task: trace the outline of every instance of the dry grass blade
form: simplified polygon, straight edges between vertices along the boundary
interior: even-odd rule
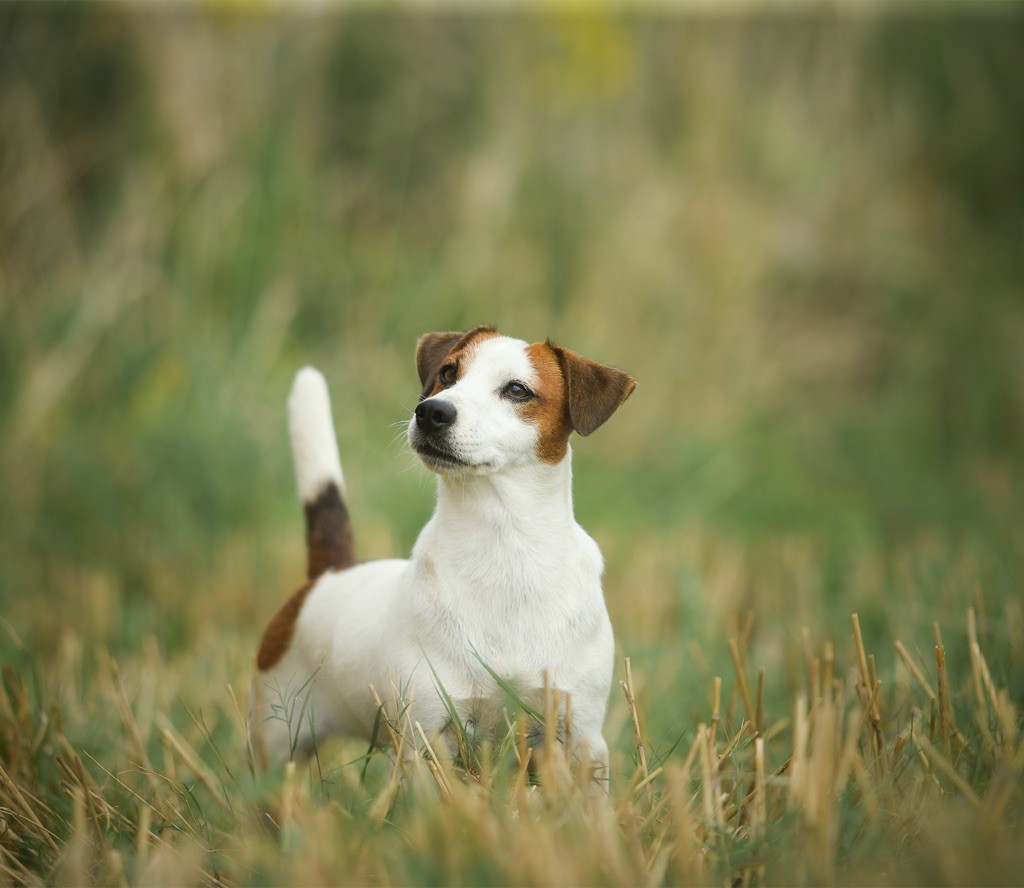
[[[8,849],[0,843],[0,855],[7,863],[0,863],[0,872],[9,879],[11,885],[42,886],[46,884],[39,876],[27,869],[25,865]]]
[[[938,701],[937,695],[914,662],[909,652],[904,645],[901,640],[895,640],[894,645],[897,652],[908,671],[925,693],[931,701]]]
[[[451,786],[441,767],[440,762],[429,741],[420,723],[416,720],[415,727],[420,736],[428,755],[425,760],[428,767],[444,797],[450,800],[452,793]]]
[[[940,728],[940,734],[948,759],[952,758],[950,743],[951,737],[955,736],[957,731],[953,714],[945,660],[945,650],[943,645],[937,643],[935,650],[937,673],[938,699],[938,705]],[[937,623],[935,632],[938,632]]]
[[[709,735],[707,730],[702,724],[699,729],[702,737],[701,753],[704,787],[703,786],[705,812],[710,822],[715,824],[719,830],[724,830],[726,825],[726,819],[723,807],[720,776],[711,752]]]
[[[959,792],[975,807],[981,808],[981,800],[972,788],[966,781],[955,769],[948,758],[944,756],[922,736],[915,736],[915,740],[932,764],[938,768],[956,787]]]
[[[866,692],[871,686],[866,655],[861,632],[858,614],[854,613],[850,615],[857,658],[857,662],[862,684]]]
[[[715,676],[713,682],[711,724],[711,734],[712,752],[716,753],[718,729],[720,719],[721,697],[721,676]]]
[[[45,826],[35,810],[37,806],[43,806],[29,792],[23,791],[4,769],[0,762],[0,786],[8,797],[8,803],[34,827],[40,839],[48,845],[52,851],[59,853],[60,848],[53,833]]]
[[[697,884],[706,881],[702,878],[704,858],[698,841],[696,825],[691,804],[687,796],[687,789],[690,778],[690,770],[688,766],[677,771],[674,767],[666,773],[667,790],[666,797],[669,803],[670,816],[667,820],[671,827],[673,836],[671,851],[673,863],[678,874],[678,881],[683,884]]]
[[[630,658],[626,657],[625,662],[625,681],[620,683],[625,696],[632,723],[634,743],[637,751],[638,764],[642,777],[646,780],[649,774],[645,747],[643,741],[637,709],[633,683]],[[648,790],[648,800],[653,801],[652,791],[649,783],[644,783]]]
[[[731,639],[729,643],[731,653],[744,707],[747,722],[756,726],[756,717],[745,675],[743,662],[740,653],[739,647],[735,639]]]
[[[198,754],[191,747],[184,738],[180,736],[163,713],[157,713],[157,725],[165,741],[181,760],[194,774],[219,803],[230,810],[231,806],[212,771],[204,764]]]
[[[96,836],[98,846],[103,847],[103,830],[114,819],[111,807],[101,795],[94,790],[92,783],[84,769],[81,760],[77,755],[73,755],[70,765],[59,755],[54,759],[70,782],[68,790],[74,798],[80,796],[84,801],[85,809]]]
[[[874,734],[876,727],[871,715],[872,704],[876,699],[882,683],[877,681],[869,697],[864,701],[861,713],[855,724],[850,724],[850,728],[838,762],[836,784],[842,786],[856,767],[861,766],[861,758],[857,752],[857,744],[866,726],[871,725],[871,747],[876,756],[878,755]]]
[[[810,697],[812,704],[821,699],[823,693],[822,686],[822,662],[820,657],[815,656],[812,659],[811,684]]]
[[[388,717],[386,709],[374,685],[372,683],[368,686],[371,695],[376,705],[381,721],[388,732],[393,748],[397,749],[403,744],[395,730],[389,717]]]
[[[878,705],[878,689],[873,655],[868,657],[864,646],[858,614],[852,613],[851,621],[861,681],[861,695],[868,700],[865,704],[865,714],[871,726],[871,742],[878,766],[884,769],[885,745],[881,727],[881,717]]]
[[[528,746],[525,727],[520,720],[519,734],[517,739],[518,755],[518,766],[512,796],[515,812],[527,805],[527,794],[529,782],[529,769],[533,754],[533,748]]]
[[[136,792],[116,775],[106,768],[86,751],[82,753],[113,782],[136,799],[142,805],[150,808],[153,814],[161,818],[165,815],[156,808],[147,800]],[[177,808],[165,799],[162,806],[173,814],[179,828],[184,832],[195,838],[195,832],[190,820]]]
[[[737,732],[729,742],[721,754],[717,759],[716,770],[720,771],[724,768],[732,754],[748,731],[752,727],[750,721],[744,721]]]
[[[748,803],[752,802],[751,824],[754,841],[759,841],[764,835],[767,822],[767,805],[765,771],[765,748],[764,739],[759,736],[754,739],[755,752],[754,756],[755,770],[755,779],[752,799],[748,799]]]
[[[73,827],[71,837],[60,862],[61,878],[64,883],[70,885],[86,885],[92,881],[89,876],[89,845],[86,835],[86,820],[85,805],[81,790],[77,788],[72,792]]]
[[[253,757],[254,769],[263,772],[267,770],[268,763],[263,724],[260,719],[255,719],[251,730],[247,732],[247,743],[252,752]],[[253,697],[251,701],[252,711],[256,712],[261,709],[261,682],[253,681],[251,684]],[[252,668],[252,674],[257,674],[257,665],[253,661]],[[165,755],[168,759],[166,740],[163,744]]]
[[[634,792],[638,792],[651,784],[664,773],[664,767],[658,767],[637,784]]]
[[[753,609],[748,609],[745,614],[744,623],[740,634],[739,647],[742,662],[746,663],[746,655],[749,648],[749,644],[755,620],[755,613]]]
[[[144,805],[140,805],[136,837],[136,854],[140,868],[144,869],[148,860],[150,844],[153,837],[151,831],[152,822],[151,807]]]
[[[993,682],[986,658],[980,648],[981,647],[976,645],[972,648],[972,652],[976,650],[976,656],[981,675],[982,681],[990,705],[993,711],[998,711],[999,705],[998,693]]]
[[[379,823],[385,819],[400,788],[403,769],[405,762],[404,754],[405,750],[405,733],[398,735],[393,765],[392,773],[387,785],[372,805],[369,815],[371,820]],[[382,707],[379,711],[383,713]]]
[[[803,658],[807,684],[807,692],[811,697],[812,700],[817,698],[814,693],[817,680],[817,668],[815,664],[815,658],[813,654],[810,631],[807,626],[802,626],[800,634],[801,642],[801,651]]]
[[[765,667],[759,667],[758,674],[757,697],[756,695],[755,729],[758,734],[763,734],[765,721],[764,710],[764,701]]]
[[[251,772],[255,772],[256,765],[259,761],[256,750],[253,745],[252,737],[249,728],[249,721],[245,716],[235,693],[233,686],[229,683],[227,688],[232,704],[233,712],[242,737],[244,737],[246,752],[246,758]]]
[[[134,752],[146,773],[154,798],[159,798],[160,786],[152,776],[153,769],[146,752],[145,745],[140,729],[129,704],[117,661],[112,657],[108,657],[108,664],[115,703],[132,744]]]
[[[791,758],[789,803],[791,808],[803,792],[804,771],[809,728],[807,712],[807,697],[802,694],[797,697],[794,719],[794,734],[793,753]]]

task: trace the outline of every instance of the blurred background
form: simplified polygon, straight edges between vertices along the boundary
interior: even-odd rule
[[[995,672],[1024,646],[1024,63],[1024,8],[1014,5],[602,6],[448,7],[192,4],[0,4],[0,641],[5,660],[20,649],[42,659],[101,646],[125,654],[154,642],[168,659],[201,649],[243,674],[268,617],[303,578],[303,535],[285,432],[284,401],[294,370],[311,362],[328,375],[361,556],[404,555],[433,508],[433,478],[408,454],[400,432],[419,393],[412,355],[419,333],[490,323],[525,340],[550,338],[636,375],[640,388],[610,424],[575,445],[577,519],[601,542],[607,561],[606,591],[621,646],[654,675],[664,662],[694,696],[750,608],[756,612],[755,659],[800,682],[799,626],[823,637],[846,631],[851,610],[885,653],[898,633],[928,644],[934,619],[962,643],[964,608],[975,605]],[[1000,674],[1021,701],[1024,676]]]

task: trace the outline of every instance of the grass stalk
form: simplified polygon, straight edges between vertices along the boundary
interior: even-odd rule
[[[751,698],[745,675],[744,666],[736,639],[731,639],[729,644],[737,679],[738,686],[740,690],[747,722],[756,727],[757,723],[756,714]]]
[[[649,776],[646,752],[640,727],[633,682],[630,657],[626,657],[625,662],[625,681],[620,682],[630,715],[633,732],[633,737],[637,755],[638,766],[643,779],[646,780]],[[653,794],[649,784],[645,783],[648,793],[648,802],[653,801]]]

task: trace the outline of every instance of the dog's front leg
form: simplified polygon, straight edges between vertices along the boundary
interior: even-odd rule
[[[609,779],[609,750],[606,742],[601,734],[582,735],[574,734],[571,739],[571,754],[579,769],[581,774],[589,775],[588,783],[600,785],[607,791]]]

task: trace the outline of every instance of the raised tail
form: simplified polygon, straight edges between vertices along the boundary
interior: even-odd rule
[[[311,367],[303,367],[296,375],[288,401],[288,422],[299,497],[305,510],[307,545],[307,576],[312,581],[328,569],[343,569],[356,563],[350,519],[344,500],[344,482],[333,423],[327,385],[322,373]]]

